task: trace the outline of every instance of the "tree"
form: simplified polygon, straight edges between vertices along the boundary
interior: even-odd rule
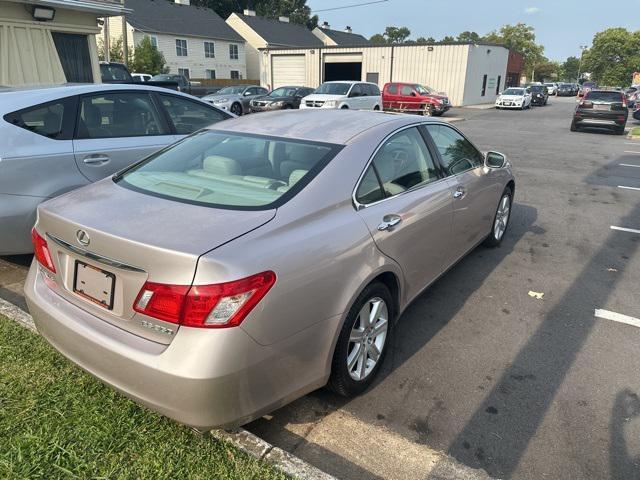
[[[579,73],[580,65],[580,59],[574,56],[569,56],[565,62],[561,65],[560,78],[567,81],[576,81]]]
[[[387,44],[387,39],[385,38],[383,34],[373,34],[375,35],[371,36],[369,40],[372,44],[377,45],[382,45]]]
[[[436,43],[435,39],[432,37],[425,38],[423,37],[418,37],[416,41],[417,44],[429,44]]]
[[[620,27],[618,28],[611,28],[595,34],[591,48],[584,52],[582,64],[582,71],[591,72],[591,79],[599,84],[612,86],[619,85],[626,85],[630,83],[633,72],[640,70],[640,31],[632,32]]]
[[[109,50],[109,57],[110,61],[124,63],[123,41],[122,36],[118,38],[110,41]],[[98,54],[99,60],[103,61],[107,59],[106,58],[104,47],[104,42],[101,37],[98,42]],[[131,62],[132,56],[132,52],[129,52],[129,59]]]
[[[544,54],[544,46],[536,44],[535,37],[534,28],[523,23],[519,23],[515,25],[505,25],[498,31],[494,31],[485,36],[484,40],[490,42],[503,44],[508,48],[518,52],[523,55],[524,63],[524,70],[526,73],[531,72],[535,69],[536,65],[544,61],[543,52]]]
[[[549,59],[544,59],[543,61],[537,64],[535,68],[534,81],[556,80],[560,77],[561,66],[558,62],[552,61],[547,60]]]
[[[162,73],[168,73],[169,70],[166,66],[166,62],[163,54],[153,47],[149,37],[145,35],[134,51],[133,60],[130,64],[130,69],[135,72],[141,72],[156,75]]]
[[[402,43],[410,36],[411,32],[407,27],[401,27],[387,26],[384,35],[389,43],[393,44]]]
[[[192,4],[196,6],[206,7],[213,10],[225,20],[232,13],[242,13],[244,9],[252,9],[256,11],[257,15],[276,19],[281,16],[287,16],[292,23],[304,25],[311,30],[316,27],[318,23],[318,15],[311,16],[311,8],[306,5],[306,0],[192,0]]]
[[[459,34],[457,38],[458,43],[459,42],[468,42],[477,43],[481,41],[481,38],[479,34],[473,31],[464,31]]]
[[[454,37],[450,36],[446,36],[438,43],[452,43],[456,41]]]

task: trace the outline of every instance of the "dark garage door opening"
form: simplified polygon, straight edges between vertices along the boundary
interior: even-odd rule
[[[324,81],[354,80],[359,82],[362,78],[362,62],[350,62],[348,63],[325,63],[324,68]]]

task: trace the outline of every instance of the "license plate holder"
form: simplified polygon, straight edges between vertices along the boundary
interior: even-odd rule
[[[74,273],[73,291],[87,300],[108,310],[112,310],[113,308],[115,285],[115,274],[78,260],[75,260]]]
[[[594,109],[597,110],[606,111],[610,110],[610,106],[606,104],[601,104],[603,105],[596,104],[595,106],[594,104]]]

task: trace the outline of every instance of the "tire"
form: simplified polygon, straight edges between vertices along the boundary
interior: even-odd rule
[[[236,102],[235,104],[234,102],[230,108],[231,113],[236,114],[234,115],[240,116],[243,114],[242,107],[239,103]]]
[[[621,126],[623,127],[617,127],[615,130],[615,134],[618,135],[624,135],[625,131],[625,126]]]
[[[570,129],[571,132],[575,132],[579,131],[574,119],[571,124]]]
[[[511,217],[512,197],[512,192],[510,188],[506,187],[501,196],[493,220],[491,232],[484,242],[485,245],[489,247],[496,247],[500,245],[508,229],[509,223]],[[502,220],[499,222],[499,218]]]
[[[284,110],[291,109],[293,108],[292,105],[287,104],[286,103],[283,107]]]
[[[348,109],[350,108],[346,105],[342,105],[344,106],[340,107],[340,109]]]
[[[380,107],[377,105],[375,105],[373,109],[375,111],[380,111]]]
[[[395,304],[389,290],[384,284],[376,282],[367,286],[357,298],[349,311],[341,330],[333,355],[330,378],[327,386],[336,393],[345,397],[353,397],[365,391],[373,382],[383,362],[390,344]],[[367,307],[372,314],[372,307],[377,301],[379,308],[379,316],[375,318],[373,324],[361,325],[361,317],[370,318],[366,315]],[[373,332],[376,325],[380,332],[377,336],[362,336],[364,343],[353,341],[351,336],[360,333],[361,328]],[[373,345],[379,353],[377,361],[370,357]],[[360,352],[365,353],[364,376],[358,379],[363,373],[363,361]],[[368,345],[364,351],[362,345]],[[386,322],[382,321],[386,315]]]

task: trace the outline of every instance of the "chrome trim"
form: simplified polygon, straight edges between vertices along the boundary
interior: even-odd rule
[[[478,152],[484,156],[474,143],[469,140],[462,132],[454,126],[446,122],[439,120],[427,120],[405,125],[385,136],[373,152],[360,175],[352,192],[352,202],[357,212],[370,206],[373,206],[397,197],[446,180],[467,173],[476,169],[484,167],[484,165],[460,172],[454,175],[449,175],[432,182],[417,185],[398,194],[367,204],[362,204],[357,201],[356,194],[362,180],[376,155],[388,139],[392,136],[406,129],[417,127],[423,125],[445,125],[454,130],[464,137]]]
[[[76,254],[106,265],[119,269],[137,272],[146,273],[143,269],[127,264],[118,261],[104,256],[99,255],[84,249],[74,246],[46,232],[46,237],[56,243],[60,246],[71,251]]]

